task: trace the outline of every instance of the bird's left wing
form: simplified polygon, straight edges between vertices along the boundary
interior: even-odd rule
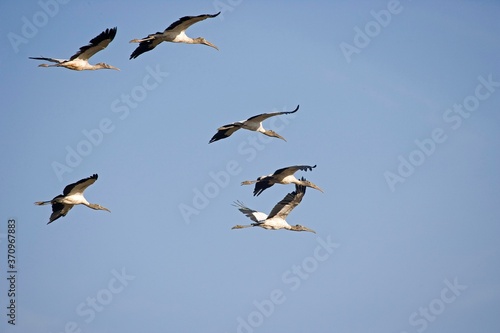
[[[248,121],[252,120],[253,121],[257,122],[261,122],[267,119],[268,118],[279,115],[282,115],[294,113],[298,111],[299,107],[299,104],[294,111],[287,111],[268,113],[260,114],[249,118]]]
[[[89,186],[95,182],[97,180],[98,176],[97,174],[93,174],[92,176],[79,180],[79,181],[72,184],[66,186],[63,192],[64,196],[66,196],[70,194],[81,193]]]
[[[61,217],[64,217],[69,211],[74,206],[72,205],[65,204],[59,203],[55,203],[53,204],[52,205],[52,211],[53,211],[47,224],[49,224]]]
[[[218,132],[213,136],[209,142],[210,143],[229,137],[231,135],[236,131],[241,128],[241,125],[240,125],[236,123],[232,123],[234,124],[230,124],[222,126],[218,128]]]
[[[252,221],[257,222],[263,221],[267,219],[267,214],[253,210],[245,206],[242,202],[236,200],[233,204],[234,207],[238,208],[238,210],[244,214],[252,220]]]
[[[78,58],[84,60],[86,60],[93,56],[96,53],[106,48],[113,39],[115,38],[117,30],[117,26],[111,29],[107,29],[97,36],[91,40],[88,45],[81,47],[78,52],[73,55],[70,59],[71,60]]]
[[[306,186],[296,185],[296,191],[289,193],[277,204],[275,206],[269,214],[268,219],[276,216],[286,220],[287,215],[301,202],[306,190]]]
[[[168,31],[176,31],[180,32],[185,30],[195,23],[204,20],[208,18],[213,18],[219,15],[221,13],[219,12],[216,14],[206,14],[195,16],[185,16],[174,22],[167,28],[166,27],[165,32]]]
[[[256,183],[254,188],[253,195],[256,196],[260,195],[264,190],[274,185],[273,178],[269,176],[264,176],[266,177],[260,177]]]

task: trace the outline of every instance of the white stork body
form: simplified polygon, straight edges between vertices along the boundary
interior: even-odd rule
[[[251,209],[247,207],[242,203],[238,201],[234,204],[241,212],[251,219],[254,223],[247,225],[236,225],[231,229],[239,229],[251,227],[260,227],[269,230],[278,230],[283,229],[293,231],[306,231],[315,233],[315,231],[306,227],[299,225],[291,226],[286,220],[289,213],[301,202],[306,190],[306,186],[296,185],[296,191],[289,193],[278,203],[275,206],[272,210],[269,215]]]
[[[304,171],[311,170],[316,167],[316,165],[312,166],[304,165],[296,165],[276,170],[273,174],[265,176],[258,177],[257,180],[253,180],[243,181],[240,185],[248,185],[255,184],[254,193],[253,191],[254,196],[258,196],[260,194],[266,189],[276,184],[292,184],[300,185],[313,188],[322,192],[324,191],[316,185],[311,182],[304,179],[300,180],[295,177],[294,173],[300,170]]]
[[[29,57],[30,59],[43,60],[56,63],[52,65],[46,64],[40,64],[39,67],[63,67],[68,69],[80,71],[85,70],[110,69],[119,70],[118,68],[104,63],[98,63],[94,65],[89,64],[88,60],[96,53],[106,48],[116,35],[117,29],[116,27],[111,29],[107,29],[90,41],[88,45],[82,46],[78,52],[72,56],[69,60],[43,57]]]
[[[248,119],[236,122],[222,126],[218,128],[218,132],[213,136],[209,142],[210,143],[226,138],[232,135],[236,130],[243,129],[259,132],[265,135],[272,137],[276,137],[286,141],[282,136],[271,130],[267,130],[263,127],[262,122],[267,119],[274,116],[289,114],[297,112],[299,108],[299,104],[294,111],[289,111],[260,114],[252,117]]]
[[[130,59],[136,58],[143,53],[153,50],[158,45],[163,42],[183,43],[190,44],[202,44],[218,49],[215,45],[209,42],[202,37],[192,38],[186,35],[185,31],[193,24],[208,18],[214,18],[220,14],[220,12],[212,15],[206,14],[195,16],[186,16],[179,19],[162,32],[153,33],[142,39],[134,39],[129,42],[132,43],[140,43],[138,47],[133,52],[130,57]]]
[[[73,207],[75,205],[81,204],[96,210],[104,210],[110,212],[110,210],[97,204],[93,204],[88,202],[83,195],[84,190],[96,181],[99,175],[95,174],[74,183],[70,184],[65,187],[62,195],[59,195],[49,201],[43,201],[35,202],[36,205],[44,205],[51,204],[53,213],[51,215],[48,224],[67,214]]]

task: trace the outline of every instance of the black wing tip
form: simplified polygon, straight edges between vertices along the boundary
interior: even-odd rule
[[[110,39],[111,42],[115,37],[117,32],[117,27],[112,27],[114,28],[107,28],[103,31],[97,36],[90,41],[90,44],[98,44],[102,41],[106,39]]]
[[[129,60],[135,59],[140,55],[145,52],[147,51],[144,51],[140,52],[137,50],[141,47],[139,46],[136,50],[135,49],[131,55],[130,54]]]
[[[222,138],[218,137],[218,133],[216,134],[212,137],[208,143],[210,144],[217,141],[221,139]]]
[[[209,144],[222,139],[228,138],[231,135],[226,135],[226,131],[224,130],[220,130],[213,136],[209,142]]]
[[[186,16],[180,19],[187,19],[195,17],[202,17],[213,18],[218,16],[221,12],[220,10],[218,13],[214,14],[203,14],[196,16]]]
[[[150,51],[155,48],[154,47],[152,48],[150,47],[151,41],[143,41],[145,42],[141,42],[137,48],[133,51],[129,58],[129,60],[137,58],[140,55],[146,52]]]
[[[306,189],[307,187],[303,185],[296,185],[296,189],[293,193],[294,196],[298,194],[299,193],[304,193],[305,195]],[[307,180],[303,177],[300,179],[303,181]]]
[[[269,187],[264,187],[263,185],[258,182],[257,182],[253,192],[253,196],[259,196],[264,190],[268,188]],[[260,184],[262,186],[257,186]]]
[[[112,37],[114,38],[117,32],[117,28],[116,26],[112,28],[106,28],[102,33],[102,34],[107,36]]]
[[[299,193],[304,193],[305,195],[306,189],[307,187],[303,185],[296,185],[296,191],[294,192]],[[308,180],[304,177],[301,177],[300,181],[306,181]]]
[[[114,38],[117,32],[117,28],[116,26],[112,28],[108,28],[102,32],[104,33],[104,34]]]

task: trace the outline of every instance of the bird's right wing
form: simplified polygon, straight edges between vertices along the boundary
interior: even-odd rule
[[[263,221],[267,219],[267,214],[253,210],[245,206],[242,202],[238,201],[235,201],[232,205],[239,209],[238,210],[244,214],[252,220],[252,221],[257,222]]]
[[[289,193],[277,204],[275,206],[270,213],[268,217],[271,218],[276,216],[286,220],[287,215],[301,202],[306,190],[306,186],[296,185],[296,191]]]
[[[208,18],[213,18],[219,15],[221,13],[219,12],[216,14],[206,14],[195,16],[185,16],[174,22],[168,27],[166,28],[164,32],[171,31],[175,31],[180,32],[185,30],[191,26],[192,25],[200,21],[204,20]]]
[[[268,118],[279,115],[291,114],[297,112],[299,108],[299,104],[294,111],[287,111],[268,113],[261,114],[248,118],[248,121],[252,120],[256,122],[261,122],[267,119]]]
[[[88,45],[83,46],[69,59],[72,60],[79,58],[85,61],[91,57],[96,53],[106,48],[109,44],[116,36],[117,28],[115,27],[111,29],[107,29],[97,36],[91,40]]]
[[[95,182],[97,180],[98,176],[97,174],[93,174],[92,176],[82,179],[72,184],[67,185],[64,190],[63,192],[64,196],[66,196],[70,194],[81,193],[89,186]]]
[[[276,175],[281,174],[284,176],[288,176],[293,174],[299,170],[304,171],[312,171],[312,169],[316,167],[316,165],[312,166],[306,165],[295,165],[297,166],[292,166],[279,169],[275,171],[273,175]]]

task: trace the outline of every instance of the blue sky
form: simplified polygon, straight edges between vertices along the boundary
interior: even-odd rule
[[[8,284],[1,283],[1,332],[244,332],[449,332],[498,332],[500,303],[500,198],[500,66],[500,4],[496,1],[229,1],[65,1],[45,0],[0,3],[0,23],[3,46],[0,52],[1,85],[4,105],[1,120],[0,260],[2,281],[7,279],[7,220],[16,220],[16,297],[8,297]],[[296,164],[318,165],[312,172],[297,172],[324,189],[325,193],[309,189],[300,205],[288,217],[288,222],[313,228],[317,234],[257,229],[231,230],[232,225],[249,222],[231,203],[239,199],[251,208],[268,213],[294,186],[275,185],[257,197],[241,182]],[[133,60],[128,59],[135,46],[127,41],[164,29],[179,17],[221,11],[221,16],[193,25],[187,32],[192,37],[202,36],[219,47],[165,43]],[[41,68],[29,56],[69,57],[101,31],[117,26],[116,39],[90,62],[107,62],[122,71],[75,72],[60,68]],[[66,185],[98,172],[99,178],[85,193],[88,200],[110,208],[111,213],[75,206],[68,215],[47,226],[51,208],[32,204],[59,195]],[[265,112],[292,110],[300,103],[299,112],[264,123],[286,138],[287,142],[240,130],[227,139],[207,144],[219,126]],[[6,307],[11,298],[16,301],[16,325],[9,325]]]

